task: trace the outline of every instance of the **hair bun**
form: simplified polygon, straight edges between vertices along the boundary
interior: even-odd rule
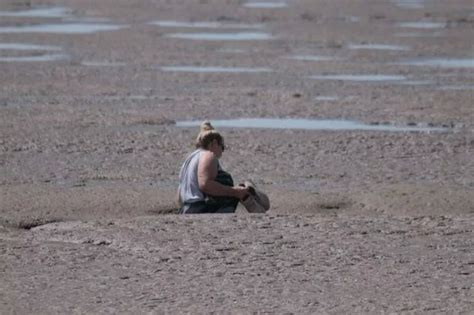
[[[200,132],[203,132],[215,130],[215,128],[211,125],[210,121],[205,121],[201,124],[200,128]]]

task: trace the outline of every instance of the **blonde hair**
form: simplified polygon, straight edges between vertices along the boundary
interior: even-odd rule
[[[196,139],[196,148],[202,148],[207,149],[212,142],[213,140],[217,140],[222,145],[224,140],[222,135],[216,130],[215,129],[209,121],[204,121],[200,126],[200,131]]]

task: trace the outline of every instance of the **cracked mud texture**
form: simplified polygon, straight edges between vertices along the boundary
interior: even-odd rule
[[[15,25],[67,23],[73,19],[125,25],[123,29],[92,34],[0,33],[0,43],[19,43],[59,47],[66,60],[39,62],[0,62],[0,313],[255,313],[404,313],[473,313],[474,219],[474,74],[472,66],[460,67],[411,66],[396,64],[405,61],[435,59],[473,60],[474,23],[472,1],[458,0],[446,2],[419,1],[421,8],[411,8],[401,1],[287,0],[288,7],[273,9],[245,8],[242,0],[134,1],[116,0],[90,1],[68,0],[53,3],[71,10],[66,16],[53,18],[0,16],[0,28]],[[227,144],[222,163],[238,183],[250,178],[271,197],[272,209],[265,215],[248,215],[241,209],[237,215],[177,216],[174,202],[179,167],[191,147],[198,129],[177,127],[175,121],[238,118],[277,118],[346,119],[374,124],[415,125],[446,127],[447,132],[405,132],[249,129],[221,128]],[[275,39],[258,41],[198,41],[168,38],[167,34],[182,32],[230,32],[236,30],[166,28],[148,23],[157,20],[265,25],[257,31],[271,34]],[[184,73],[160,71],[167,66],[269,68],[271,73]],[[315,75],[352,75],[404,75],[403,82],[357,82],[309,79]],[[401,51],[350,49],[350,45],[397,45],[409,48]],[[30,1],[1,1],[0,11],[28,10]],[[0,50],[0,57],[37,56],[52,52]],[[414,22],[443,23],[438,29],[411,29],[399,25]],[[300,61],[289,56],[335,56],[328,61]],[[52,6],[51,2],[35,1],[34,6]]]

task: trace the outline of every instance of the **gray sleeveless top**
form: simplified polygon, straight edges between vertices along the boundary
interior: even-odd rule
[[[203,150],[201,149],[197,149],[188,156],[185,161],[181,168],[179,176],[179,191],[181,199],[183,203],[192,203],[200,201],[204,201],[205,197],[203,193],[199,188],[198,179],[198,167],[201,154]]]
[[[198,177],[198,167],[201,154],[203,151],[203,149],[197,149],[188,156],[182,166],[180,171],[179,178],[179,192],[182,203],[188,204],[200,201],[204,201],[206,196],[199,188]],[[222,170],[219,160],[217,166],[218,170]]]

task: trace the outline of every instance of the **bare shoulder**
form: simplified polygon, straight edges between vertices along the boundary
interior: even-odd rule
[[[198,177],[202,178],[206,178],[213,179],[216,177],[218,166],[217,168],[218,163],[215,154],[209,151],[205,151],[201,153],[201,155],[198,168]]]
[[[216,156],[213,152],[209,151],[204,151],[201,153],[200,160],[207,163],[217,162],[217,160]]]

